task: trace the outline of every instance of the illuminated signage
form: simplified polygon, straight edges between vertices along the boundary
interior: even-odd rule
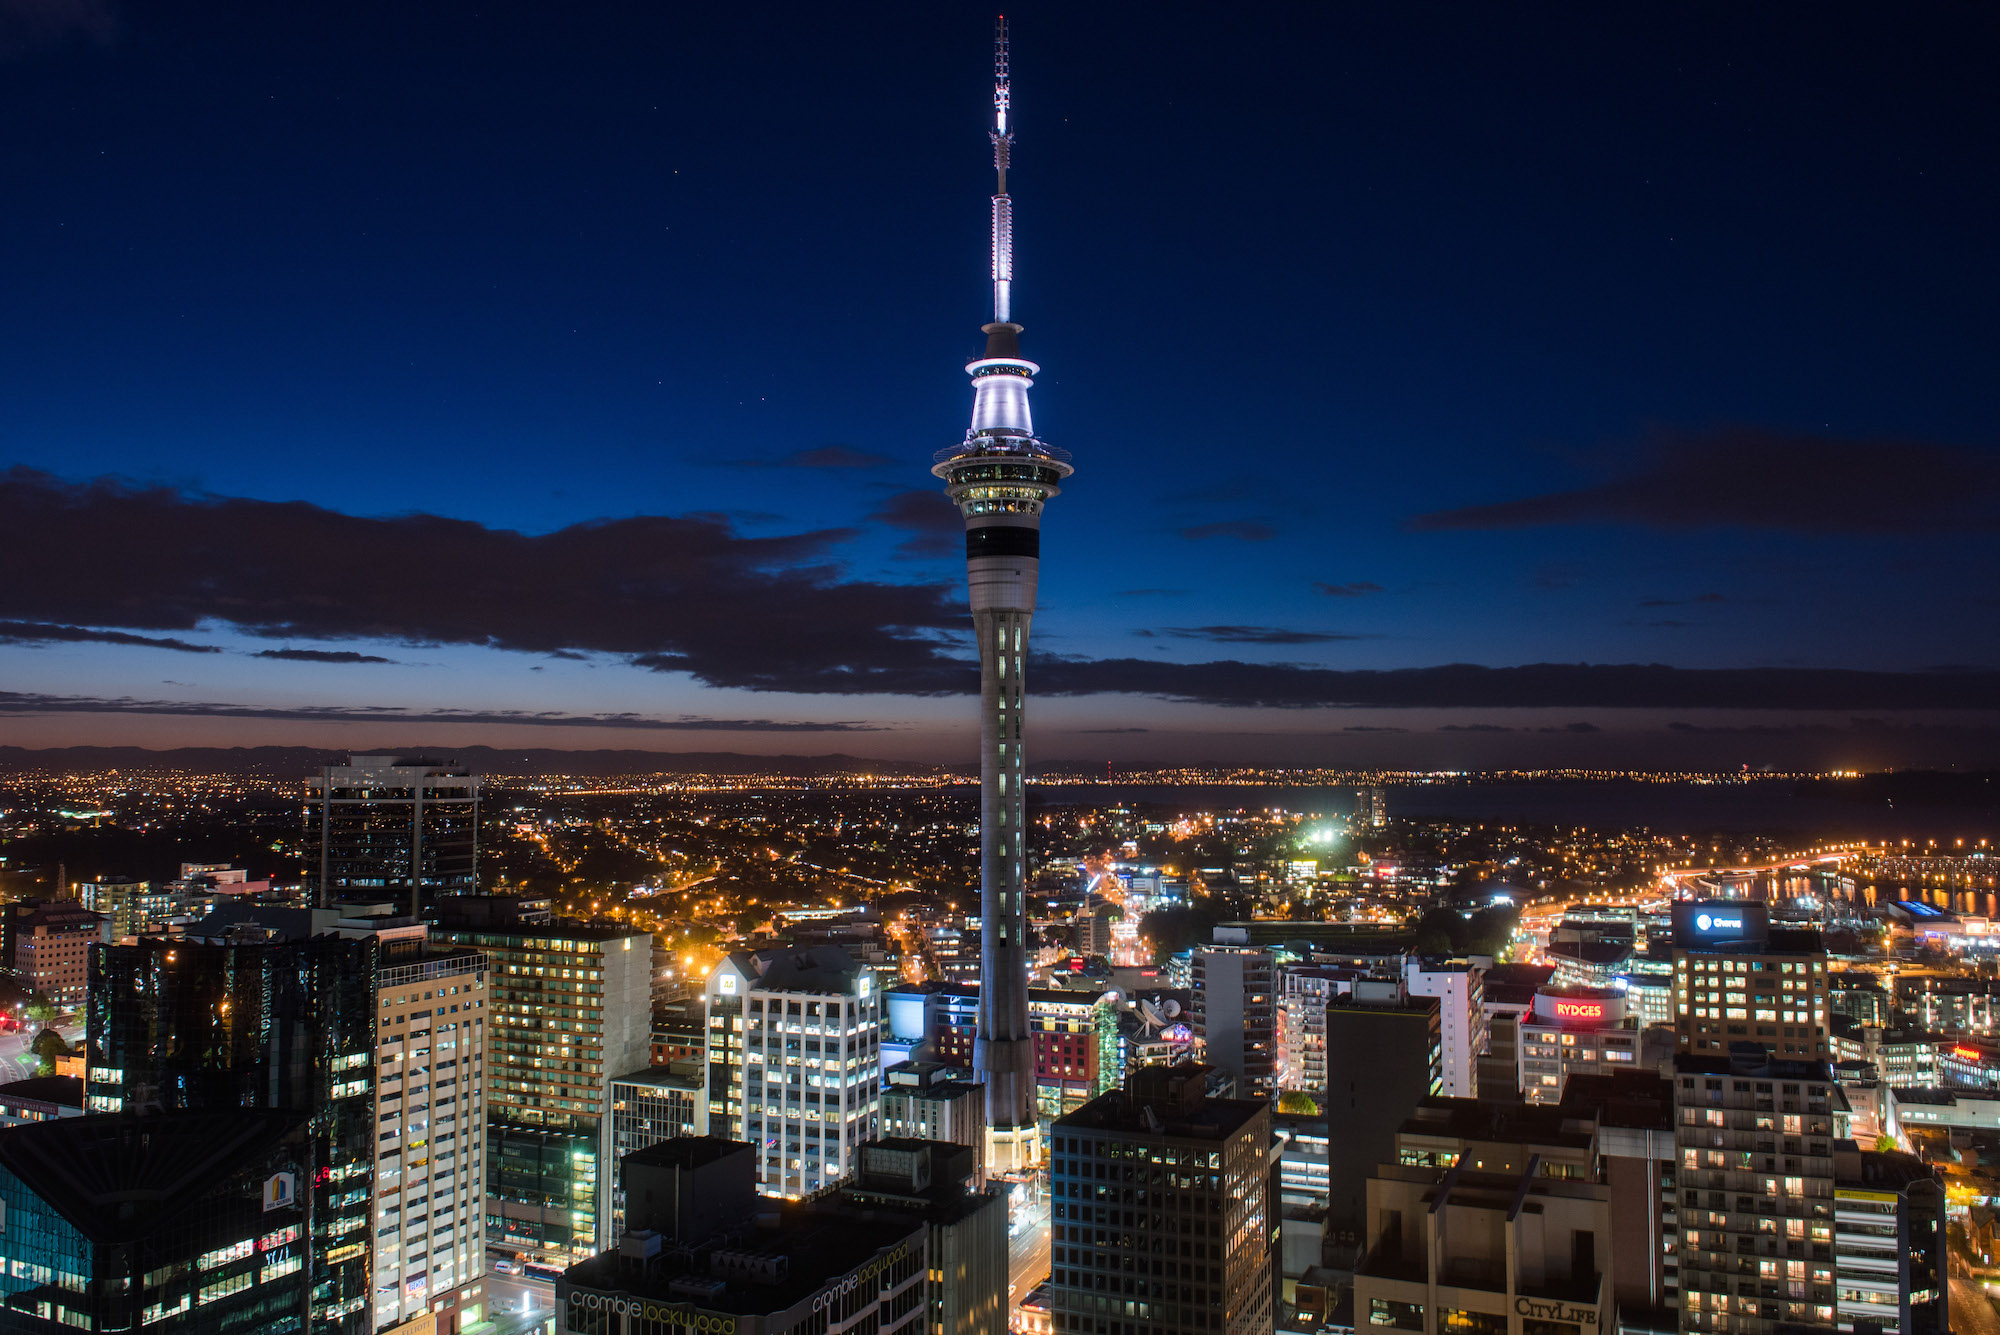
[[[1984,1062],[1988,1059],[1988,1054],[1974,1048],[1961,1045],[1952,1047],[1952,1055],[1963,1060]]]
[[[858,981],[858,995],[865,998],[871,994],[873,979],[870,973],[863,971],[860,975]]]
[[[1741,930],[1744,926],[1742,916],[1704,912],[1695,917],[1695,925],[1698,930],[1704,932],[1715,930]]]
[[[719,976],[719,991],[725,995],[736,995],[739,981],[737,975],[725,972]]]
[[[1605,1004],[1599,1001],[1557,1000],[1554,1007],[1556,1017],[1562,1020],[1601,1021],[1605,1016]]]
[[[263,1188],[263,1210],[268,1211],[292,1206],[295,1199],[295,1175],[290,1172],[279,1172],[266,1179]]]
[[[1598,1313],[1594,1308],[1569,1304],[1556,1300],[1539,1300],[1518,1296],[1515,1301],[1515,1313],[1526,1317],[1552,1321],[1573,1323],[1593,1327],[1597,1325]]]

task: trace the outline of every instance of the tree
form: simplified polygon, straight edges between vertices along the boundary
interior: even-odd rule
[[[1281,1091],[1278,1098],[1277,1111],[1284,1114],[1315,1116],[1320,1113],[1319,1104],[1309,1092],[1298,1090]]]
[[[56,1058],[73,1055],[73,1050],[57,1031],[45,1027],[32,1041],[29,1049],[40,1061],[37,1073],[44,1076],[54,1074]]]
[[[26,1018],[41,1023],[46,1023],[52,1020],[58,1012],[52,1000],[42,993],[33,992],[24,1010]]]
[[[1874,1146],[1875,1152],[1890,1153],[1900,1151],[1900,1146],[1894,1137],[1885,1134],[1877,1136]]]
[[[1210,940],[1217,919],[1213,912],[1204,906],[1185,906],[1153,910],[1142,915],[1137,926],[1141,936],[1153,950],[1155,963],[1164,963],[1166,959],[1198,943]]]

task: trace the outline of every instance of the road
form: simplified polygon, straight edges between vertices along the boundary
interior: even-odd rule
[[[1009,1293],[1007,1306],[1010,1313],[1040,1283],[1051,1274],[1051,1235],[1047,1200],[1043,1200],[1022,1207],[1029,1220],[1027,1226],[1009,1238]]]
[[[1953,1256],[1948,1263],[1951,1269],[1950,1280],[1949,1312],[1951,1330],[1962,1335],[2000,1335],[2000,1318],[1979,1284],[1965,1275],[1961,1263]]]
[[[553,1318],[553,1284],[547,1281],[489,1272],[485,1281],[486,1317],[495,1324],[479,1328],[477,1335],[522,1335],[546,1327]],[[529,1305],[523,1310],[524,1299]]]

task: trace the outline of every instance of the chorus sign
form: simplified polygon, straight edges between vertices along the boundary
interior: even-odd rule
[[[1742,915],[1704,912],[1695,917],[1696,928],[1704,933],[1713,931],[1730,930],[1740,931],[1744,924]]]

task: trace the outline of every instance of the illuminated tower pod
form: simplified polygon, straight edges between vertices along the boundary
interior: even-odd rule
[[[998,187],[992,198],[993,321],[985,325],[986,353],[968,365],[975,397],[971,424],[962,443],[938,452],[933,470],[965,517],[968,585],[981,669],[981,850],[982,984],[973,1066],[986,1088],[989,1136],[988,1170],[997,1176],[1034,1163],[1038,1149],[1035,1068],[1028,1008],[1025,891],[1026,847],[1023,750],[1024,666],[1037,586],[1041,510],[1072,471],[1068,453],[1035,438],[1027,396],[1039,367],[1019,355],[1020,325],[1011,322],[1011,207],[1006,178],[1011,145],[1007,23],[1003,16],[996,27],[993,147]]]

